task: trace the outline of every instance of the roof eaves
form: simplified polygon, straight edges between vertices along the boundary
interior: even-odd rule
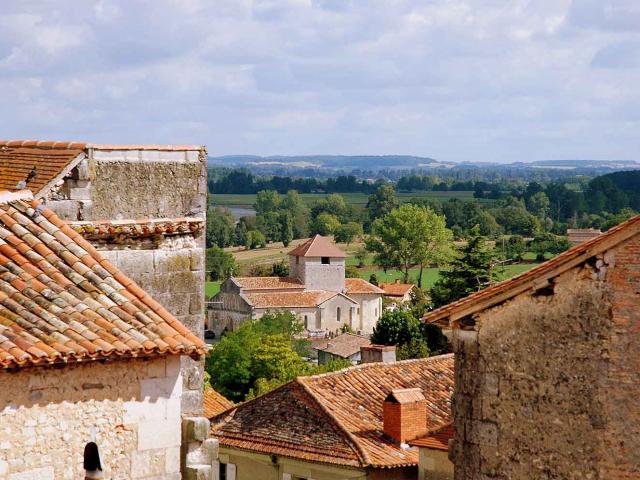
[[[60,172],[57,176],[52,179],[46,184],[37,192],[35,192],[35,198],[41,198],[45,195],[59,182],[74,168],[84,159],[86,158],[86,152],[82,152],[71,160]]]
[[[535,291],[548,285],[550,280],[614,246],[634,236],[640,229],[640,215],[629,220],[590,240],[576,246],[528,271],[432,311],[425,315],[422,320],[426,322],[442,324],[448,320],[449,326],[454,328],[458,327],[457,320],[495,306],[529,290]]]

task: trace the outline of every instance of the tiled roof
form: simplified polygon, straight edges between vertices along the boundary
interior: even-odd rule
[[[120,237],[135,238],[151,237],[157,235],[162,235],[166,236],[200,232],[204,227],[204,221],[200,218],[177,218],[173,219],[131,220],[97,221],[86,221],[68,222],[72,229],[81,234],[84,238],[92,240],[111,239]]]
[[[459,319],[468,316],[506,301],[524,292],[535,290],[551,285],[553,278],[583,263],[599,254],[640,233],[640,214],[612,228],[606,232],[588,241],[575,246],[552,259],[547,261],[528,271],[432,311],[423,316],[423,321],[456,327]]]
[[[388,396],[386,400],[394,402],[401,404],[408,404],[422,401],[426,400],[420,388],[403,388],[401,389],[394,389]]]
[[[250,290],[262,290],[285,289],[304,289],[304,284],[295,278],[289,277],[232,277],[231,279],[243,289]]]
[[[363,279],[357,278],[345,278],[345,283],[347,292],[347,295],[354,294],[383,294],[383,291],[379,288]]]
[[[347,257],[345,253],[337,247],[328,239],[320,235],[315,235],[315,236],[295,248],[288,253],[292,256],[313,257],[323,257],[342,258]]]
[[[81,236],[49,210],[40,206],[23,192],[12,194],[0,192],[0,366],[11,367],[124,357],[149,356],[161,354],[186,354],[199,356],[205,353],[205,345],[158,303],[112,265]]]
[[[382,283],[378,286],[383,290],[385,296],[393,296],[402,297],[408,293],[414,288],[415,284],[391,283]]]
[[[213,419],[211,435],[219,439],[221,446],[233,447],[262,453],[282,455],[302,460],[360,467],[386,468],[416,465],[418,461],[418,451],[403,449],[384,434],[382,409],[384,400],[392,390],[400,388],[420,388],[427,401],[427,427],[436,428],[451,421],[450,404],[454,381],[453,370],[453,355],[448,355],[390,363],[370,363],[327,374],[298,378],[278,389],[243,404]]]
[[[567,229],[568,240],[572,245],[576,245],[581,243],[592,239],[598,236],[602,233],[599,229],[590,228],[588,229]]]
[[[256,308],[293,308],[316,307],[339,294],[337,292],[325,291],[304,291],[300,292],[283,292],[261,293],[247,293],[243,295],[251,305]]]
[[[216,416],[234,406],[234,403],[228,399],[211,387],[205,386],[203,395],[204,405],[204,411],[205,417],[210,418]]]
[[[408,443],[412,446],[445,451],[448,451],[448,444],[450,439],[454,438],[455,434],[455,429],[452,423],[443,426],[429,432],[424,436]]]
[[[343,358],[347,358],[359,352],[361,347],[371,345],[369,338],[351,333],[345,333],[325,341],[313,347],[316,350],[323,351]]]
[[[26,188],[39,195],[45,187],[49,187],[62,178],[84,157],[85,149],[85,143],[26,141],[17,140],[15,141],[0,141],[0,191],[5,190],[13,191],[20,190],[16,185],[22,181],[26,181]]]

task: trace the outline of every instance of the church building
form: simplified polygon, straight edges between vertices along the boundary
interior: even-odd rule
[[[309,335],[324,335],[337,332],[346,324],[354,331],[363,334],[371,334],[382,312],[382,290],[360,278],[345,278],[345,253],[324,237],[317,235],[289,252],[290,277],[231,277],[221,285],[220,291],[209,304],[208,328],[219,334],[225,329],[232,330],[246,319],[258,319],[268,311],[285,310],[293,312],[303,323]]]

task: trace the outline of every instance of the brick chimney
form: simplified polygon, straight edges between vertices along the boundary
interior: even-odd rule
[[[375,345],[361,346],[361,363],[374,363],[378,362],[387,363],[394,363],[396,360],[396,346]]]
[[[398,442],[402,444],[427,434],[427,413],[426,409],[427,403],[425,398],[420,388],[409,388],[405,389],[396,389],[392,390],[383,402],[383,425],[384,432]]]

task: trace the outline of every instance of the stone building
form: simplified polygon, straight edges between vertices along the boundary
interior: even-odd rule
[[[455,465],[455,478],[528,479],[630,479],[640,478],[640,363],[640,215],[580,245],[525,273],[427,314],[425,321],[449,323],[452,329],[456,368],[453,410],[455,435],[449,454]]]
[[[0,480],[42,480],[79,479],[100,474],[109,479],[181,479],[182,417],[181,406],[183,387],[181,356],[199,361],[207,350],[204,343],[146,292],[117,268],[77,232],[34,198],[29,191],[12,192],[2,191],[0,195],[0,368],[0,432]]]
[[[412,284],[402,284],[398,278],[394,283],[380,283],[379,287],[383,292],[384,297],[388,300],[387,309],[394,310],[411,301],[411,294],[416,285]]]
[[[220,292],[212,298],[208,315],[208,327],[218,335],[225,329],[232,330],[248,318],[257,319],[269,311],[278,310],[287,310],[296,314],[309,334],[322,335],[337,333],[345,324],[360,333],[370,334],[381,315],[382,309],[382,291],[365,280],[354,278],[345,278],[345,253],[324,237],[317,235],[289,252],[290,277],[231,277],[221,285]]]
[[[449,443],[453,438],[455,431],[452,424],[447,424],[429,432],[424,436],[410,442],[410,445],[419,449],[419,471],[418,480],[452,480],[454,477],[454,468],[452,463],[448,457],[448,449]]]
[[[355,365],[361,362],[361,348],[371,346],[371,342],[368,337],[362,336],[347,332],[330,339],[323,339],[319,342],[313,344],[312,348],[317,354],[319,365],[323,365],[338,359],[347,360]]]
[[[106,145],[65,142],[19,141],[0,141],[0,190],[28,189],[61,219],[65,220],[115,266],[153,296],[198,337],[202,339],[204,322],[204,241],[206,202],[206,149],[200,146],[144,145]],[[192,415],[202,413],[202,388],[203,380],[201,364],[186,358],[183,362],[183,414]]]
[[[362,479],[418,480],[418,447],[410,447],[407,443],[422,436],[433,429],[451,422],[450,403],[453,384],[453,359],[452,354],[428,358],[390,363],[369,363],[326,374],[298,378],[268,393],[230,409],[212,419],[211,437],[219,441],[219,453],[216,478],[232,480],[290,480],[297,479],[332,480]]]

